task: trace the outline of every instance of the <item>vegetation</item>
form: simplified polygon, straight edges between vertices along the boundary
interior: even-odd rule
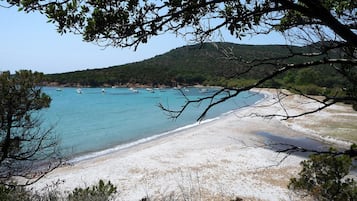
[[[353,167],[352,162],[353,158],[346,154],[338,154],[336,150],[330,150],[330,153],[316,154],[311,155],[309,160],[304,160],[301,164],[303,168],[299,174],[299,177],[291,179],[289,186],[290,188],[304,192],[313,196],[316,200],[331,201],[342,201],[340,200],[350,201],[357,200],[357,182],[352,178],[348,176],[350,171]],[[356,150],[356,145],[350,149],[352,150]]]
[[[15,186],[17,185],[12,186],[8,186],[3,184],[0,184],[0,200],[3,201],[10,201],[8,200],[17,201],[27,201],[31,200],[32,194],[31,192],[27,191],[24,187],[20,186]]]
[[[241,64],[217,72],[213,78],[206,74],[206,68],[198,73],[182,71],[181,77],[176,74],[168,74],[169,80],[153,80],[170,84],[172,78],[177,82],[216,82],[226,87],[211,96],[194,100],[188,100],[180,111],[170,111],[176,119],[191,104],[210,99],[211,103],[198,119],[203,118],[209,109],[237,95],[241,92],[256,87],[268,86],[289,88],[308,97],[306,93],[325,95],[325,99],[319,101],[323,106],[301,114],[316,112],[338,102],[351,102],[357,109],[357,60],[356,56],[357,46],[356,5],[355,0],[294,0],[220,0],[210,0],[178,1],[168,0],[154,1],[140,0],[114,1],[110,0],[96,1],[60,0],[52,1],[30,0],[16,1],[8,0],[7,3],[18,7],[26,12],[37,11],[46,14],[50,22],[56,24],[60,33],[72,32],[83,35],[84,40],[90,42],[96,42],[104,46],[129,47],[137,48],[141,43],[145,43],[152,37],[168,32],[183,36],[191,40],[202,42],[217,34],[221,29],[225,29],[238,39],[250,35],[257,35],[278,32],[284,35],[290,44],[286,55],[271,55],[267,57],[242,58],[229,48],[218,48],[226,60],[237,62]],[[345,175],[349,163],[346,157],[335,157],[330,153],[331,157],[325,155],[311,157],[311,161],[303,164],[306,171],[301,173],[301,176],[308,175],[310,170],[318,175],[322,174],[343,185],[343,178],[335,174]],[[325,184],[311,190],[309,185],[302,184],[296,179],[297,187],[313,192],[317,191],[322,197],[326,197],[321,188],[328,187],[334,195],[336,186],[328,180],[320,180]],[[138,77],[130,81],[126,78],[120,78],[119,81],[134,83],[138,81],[155,85],[152,80],[146,78],[145,68],[139,68],[134,75]],[[102,79],[111,75],[98,76],[99,82],[91,80],[83,74],[88,85],[100,85]],[[332,170],[321,167],[320,173],[316,162],[327,163]],[[295,48],[298,44],[308,48],[307,52]],[[157,74],[168,73],[167,68],[160,71],[152,71]],[[119,80],[113,77],[109,79],[115,83]],[[357,152],[348,157],[357,158]]]
[[[276,45],[263,45],[259,46],[249,45],[241,45],[229,43],[203,43],[205,44],[181,47],[162,55],[140,62],[106,68],[65,73],[58,74],[46,75],[47,82],[52,83],[54,82],[60,85],[66,85],[75,86],[80,85],[94,87],[109,85],[135,85],[133,84],[156,86],[196,85],[197,84],[235,88],[256,82],[261,77],[267,74],[271,71],[271,66],[267,64],[260,67],[259,71],[250,72],[244,75],[238,77],[234,76],[235,72],[240,68],[240,70],[247,69],[249,65],[241,62],[226,58],[219,50],[226,49],[230,49],[235,56],[247,61],[254,59],[254,58],[265,59],[273,57],[285,57],[292,48],[288,46]],[[305,92],[313,95],[327,93],[332,93],[344,86],[346,81],[344,77],[334,72],[333,68],[329,65],[322,65],[312,69],[304,69],[292,71],[282,75],[273,82],[264,83],[262,86],[273,87],[294,86]],[[300,63],[306,61],[304,57],[292,59],[288,58],[281,61],[287,63],[300,59]],[[308,47],[294,47],[294,51],[304,52],[308,51]]]
[[[117,188],[112,184],[111,184],[109,180],[106,184],[103,180],[100,180],[98,184],[91,187],[88,187],[84,189],[82,188],[77,188],[73,190],[73,192],[68,195],[68,201],[82,201],[80,200],[87,201],[94,201],[111,200],[111,196],[115,194],[117,192]]]
[[[12,176],[25,176],[33,170],[36,163],[46,159],[50,161],[56,154],[56,147],[57,141],[51,133],[51,128],[44,130],[40,127],[41,123],[40,118],[35,112],[43,108],[49,107],[51,101],[50,97],[43,93],[38,85],[42,80],[42,74],[29,71],[18,71],[15,75],[11,76],[9,72],[4,72],[0,73],[0,183],[5,181]]]
[[[13,186],[0,185],[0,201],[50,201],[48,200],[55,201],[106,201],[113,200],[111,197],[117,193],[116,187],[108,181],[106,184],[103,180],[99,180],[98,184],[85,188],[76,188],[70,193],[66,196],[64,196],[59,192],[54,189],[49,191],[44,194],[39,194],[27,189],[22,186],[12,185]]]
[[[165,54],[140,62],[106,68],[59,74],[47,75],[48,82],[57,82],[64,85],[69,84],[75,85],[77,84],[96,87],[107,84],[112,85],[126,85],[126,83],[148,85],[157,85],[176,86],[176,84],[187,85],[201,84],[222,85],[219,80],[226,80],[228,75],[237,66],[237,62],[232,61],[224,58],[224,55],[216,48],[230,48],[239,56],[247,60],[254,58],[254,56],[261,58],[266,58],[272,56],[283,56],[288,50],[288,46],[260,46],[240,45],[229,43],[206,43],[206,44],[187,46],[175,49]],[[240,79],[257,79],[259,75],[251,74]],[[269,65],[261,70],[263,72],[269,69]]]

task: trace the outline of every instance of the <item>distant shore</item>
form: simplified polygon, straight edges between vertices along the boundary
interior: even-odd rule
[[[207,86],[198,84],[196,85],[175,85],[173,86],[161,84],[147,84],[131,83],[119,84],[115,85],[105,84],[97,86],[85,85],[84,85],[77,83],[71,83],[61,84],[57,82],[43,82],[41,87],[47,87],[66,88],[114,88],[171,88],[175,87],[180,88],[188,87],[207,88],[222,88],[219,86]]]
[[[282,103],[278,103],[278,91],[270,89],[254,89],[255,92],[265,93],[265,98],[255,105],[240,109],[219,119],[132,147],[91,159],[76,163],[72,166],[64,166],[53,171],[31,187],[39,191],[59,180],[64,180],[55,188],[61,191],[70,191],[79,186],[83,187],[97,183],[100,179],[109,180],[119,188],[118,200],[139,200],[146,196],[159,199],[169,195],[183,196],[188,193],[194,200],[222,200],[236,197],[240,197],[246,200],[304,200],[286,188],[290,178],[296,176],[300,168],[299,164],[304,158],[293,155],[286,158],[286,154],[279,154],[269,149],[265,143],[265,138],[256,134],[260,131],[288,137],[301,136],[309,136],[341,145],[347,147],[350,143],[346,140],[329,137],[319,130],[314,130],[312,123],[319,124],[318,120],[310,120],[311,116],[305,116],[297,119],[284,121],[276,117],[270,118],[262,117],[268,114],[283,114],[287,111],[291,114],[307,110],[318,105],[301,96],[295,95],[285,98]],[[321,116],[336,115],[343,112],[345,117],[349,111],[347,106],[335,105]],[[348,118],[357,118],[352,112]]]

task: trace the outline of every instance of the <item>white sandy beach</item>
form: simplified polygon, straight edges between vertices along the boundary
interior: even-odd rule
[[[239,197],[245,200],[304,200],[286,188],[290,178],[296,176],[300,168],[299,164],[304,158],[292,155],[283,160],[286,154],[279,154],[265,147],[263,138],[255,134],[262,131],[287,136],[307,135],[313,133],[314,137],[324,136],[323,139],[332,139],[320,134],[321,130],[313,129],[312,122],[319,125],[319,121],[310,116],[302,117],[295,120],[282,121],[278,118],[262,118],[252,114],[284,114],[285,110],[277,103],[276,91],[266,89],[255,89],[267,95],[265,99],[256,105],[238,110],[218,120],[207,123],[164,137],[117,152],[56,169],[31,187],[38,191],[59,180],[63,181],[56,188],[61,191],[70,191],[79,186],[83,187],[97,183],[101,179],[110,181],[118,187],[117,200],[135,201],[147,196],[158,199],[170,195],[176,198],[184,198],[183,196],[189,195],[191,200],[227,200]],[[284,100],[283,104],[290,114],[305,110],[318,104],[316,103],[300,104],[306,100],[302,97],[295,95]],[[336,110],[348,111],[347,106],[331,106]],[[318,114],[328,117],[328,111]],[[309,121],[309,125],[303,123]],[[357,117],[353,116],[355,122]]]

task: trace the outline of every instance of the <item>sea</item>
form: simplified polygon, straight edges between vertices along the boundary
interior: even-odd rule
[[[69,159],[73,162],[89,159],[115,151],[133,146],[201,124],[218,119],[237,109],[254,104],[262,99],[265,95],[254,92],[247,91],[212,108],[201,122],[196,120],[212,100],[208,100],[188,106],[179,118],[175,119],[171,118],[170,114],[158,106],[161,105],[171,110],[181,110],[186,101],[211,96],[219,89],[215,88],[196,88],[192,87],[180,89],[168,88],[162,89],[130,88],[84,88],[80,89],[74,88],[58,88],[46,87],[42,90],[52,98],[51,106],[40,111],[40,116],[43,121],[42,127],[53,127],[53,134],[57,136],[59,140],[59,148],[64,157]],[[230,91],[227,91],[213,100],[214,101],[230,93]]]

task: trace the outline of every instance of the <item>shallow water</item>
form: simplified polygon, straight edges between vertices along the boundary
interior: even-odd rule
[[[170,119],[158,106],[159,102],[166,107],[177,110],[181,108],[187,98],[192,99],[211,95],[216,91],[213,89],[203,90],[196,88],[188,88],[184,90],[185,96],[179,91],[175,89],[167,89],[163,90],[155,89],[153,94],[145,89],[137,89],[139,93],[135,93],[127,88],[105,88],[103,93],[101,88],[85,88],[81,89],[81,94],[76,93],[77,88],[63,88],[60,92],[53,88],[44,88],[44,92],[48,94],[53,99],[50,108],[41,111],[45,126],[55,125],[55,133],[61,140],[60,146],[63,154],[67,157],[71,158],[85,155],[88,157],[93,157],[150,140],[156,137],[168,134],[175,130],[189,127],[198,124],[196,120],[208,103],[207,101],[200,104],[193,105],[186,109],[182,116],[175,120]],[[206,121],[216,118],[230,111],[255,103],[263,98],[262,94],[250,92],[244,92],[238,96],[215,107],[210,111],[206,117]]]

